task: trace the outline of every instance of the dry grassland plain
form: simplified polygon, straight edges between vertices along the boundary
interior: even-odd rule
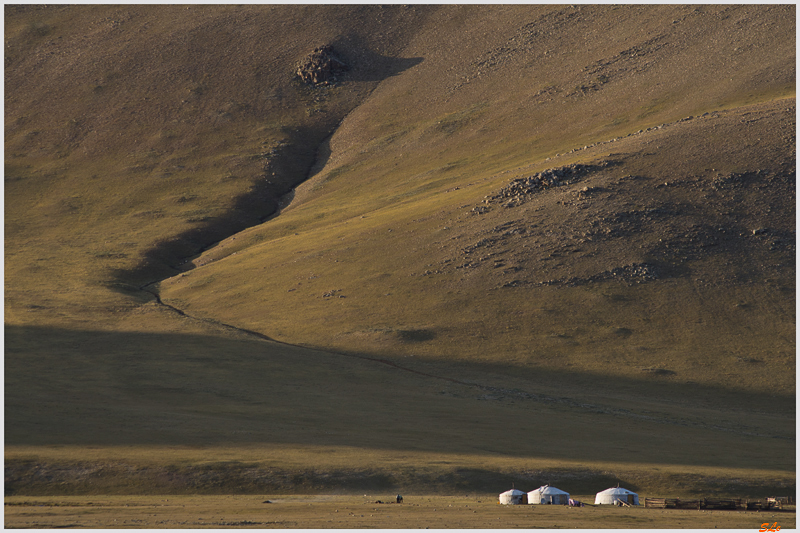
[[[618,484],[648,497],[760,499],[796,493],[796,374],[795,345],[796,13],[792,5],[465,5],[140,5],[5,5],[4,430],[6,527],[460,527],[757,528],[769,519],[794,528],[794,514],[497,506],[495,496],[513,485],[527,491],[549,482],[590,502],[596,492]],[[350,68],[328,84],[306,85],[296,76],[297,68],[324,43]],[[405,505],[373,505],[399,492],[407,496]]]
[[[762,529],[762,524],[768,521],[771,527],[776,523],[784,530],[796,528],[796,512],[755,512],[668,510],[603,506],[574,507],[538,505],[504,506],[497,504],[495,495],[435,496],[410,496],[401,504],[391,503],[393,495],[380,493],[375,495],[351,496],[332,495],[306,496],[269,495],[255,496],[168,496],[28,498],[6,498],[5,526],[15,528],[182,528],[335,529],[426,529],[560,529],[564,528],[593,529]],[[592,496],[576,497],[591,501]]]

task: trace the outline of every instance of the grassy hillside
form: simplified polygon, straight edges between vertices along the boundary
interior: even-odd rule
[[[662,368],[672,380],[791,394],[794,389],[793,246],[793,188],[774,154],[757,149],[718,150],[712,159],[699,141],[712,128],[727,136],[740,125],[741,113],[722,113],[690,123],[680,123],[631,139],[585,150],[595,156],[585,160],[610,163],[570,184],[530,193],[511,208],[503,201],[480,202],[509,182],[506,174],[454,191],[452,181],[368,211],[345,200],[354,190],[325,181],[319,198],[290,207],[272,224],[253,228],[219,245],[195,261],[203,267],[162,283],[163,298],[192,314],[216,318],[289,341],[370,353],[510,363],[523,369],[553,368],[641,378],[645,369]],[[789,121],[779,123],[791,111],[779,104],[758,134],[782,145],[781,137],[791,133]],[[735,173],[709,169],[719,163],[744,170],[746,183],[726,183]],[[662,154],[638,152],[641,142],[660,143]],[[707,175],[693,176],[680,167],[708,168]],[[294,319],[299,315],[312,320],[314,328]],[[646,265],[646,272],[635,272],[634,265]]]
[[[6,493],[320,491],[371,486],[436,491],[456,487],[493,492],[496,484],[560,479],[588,493],[616,480],[641,490],[675,494],[750,495],[795,490],[795,9],[785,6],[6,6],[5,149]],[[304,56],[327,43],[350,68],[329,85],[307,86],[294,75]]]
[[[730,29],[768,15],[764,12],[713,13],[679,8],[680,21],[673,10],[650,10],[633,37],[618,9],[564,9],[528,14],[532,22],[520,26],[509,21],[520,12],[500,10],[495,14],[503,30],[486,43],[479,25],[455,36],[454,54],[436,54],[379,89],[344,122],[330,141],[331,156],[278,219],[235,236],[195,260],[205,268],[163,282],[162,295],[179,307],[292,342],[386,354],[511,361],[523,367],[556,368],[640,377],[653,368],[676,380],[793,393],[794,283],[794,101],[774,98],[792,94],[793,53],[739,57],[725,69],[718,58],[743,35]],[[565,184],[515,200],[484,203],[514,179],[575,163],[607,165]],[[607,281],[608,273],[646,263],[657,280]],[[418,56],[434,37],[422,31],[406,51]],[[751,50],[762,48],[782,34],[756,32]],[[446,20],[434,19],[436,29],[463,22],[451,12]],[[752,77],[772,60],[771,81]],[[729,100],[770,102],[732,108]],[[720,38],[709,51],[708,24]],[[758,281],[757,297],[749,288]]]

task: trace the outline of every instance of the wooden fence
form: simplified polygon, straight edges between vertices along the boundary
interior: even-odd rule
[[[780,509],[784,505],[794,503],[794,497],[771,497],[760,500],[751,501],[739,499],[718,500],[704,499],[691,500],[675,498],[645,498],[645,508],[686,509],[729,510],[769,510]]]
[[[701,500],[685,500],[674,498],[645,498],[645,507],[680,509],[701,509]]]

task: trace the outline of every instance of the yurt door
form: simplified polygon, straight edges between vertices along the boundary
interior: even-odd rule
[[[627,496],[628,504],[633,505],[634,505],[634,495],[632,494],[628,494]]]

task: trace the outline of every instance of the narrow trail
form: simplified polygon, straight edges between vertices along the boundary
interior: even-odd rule
[[[154,297],[157,304],[166,308],[174,312],[180,316],[219,327],[234,332],[247,335],[258,339],[264,341],[294,348],[322,351],[317,349],[305,347],[277,340],[258,332],[251,330],[227,324],[211,319],[206,319],[192,316],[178,308],[162,301],[160,295],[148,287],[158,282],[152,282],[139,288],[141,290],[150,294]],[[492,390],[492,388],[473,383],[466,382],[450,378],[427,373],[401,366],[390,360],[346,353],[324,350],[325,353],[383,364],[400,370],[423,376],[446,381],[461,385],[480,388],[487,390]]]

